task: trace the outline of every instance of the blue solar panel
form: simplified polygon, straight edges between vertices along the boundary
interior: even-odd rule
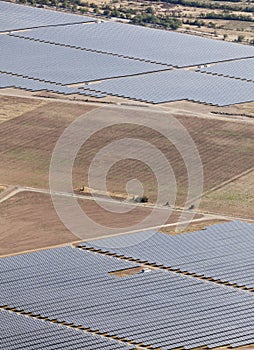
[[[219,342],[223,345],[227,345],[237,341],[246,343],[246,339],[253,340],[254,299],[251,293],[166,271],[151,271],[121,278],[106,273],[113,268],[127,268],[135,265],[117,259],[69,247],[0,259],[2,282],[0,286],[1,304],[48,318],[75,324],[113,336],[135,343],[141,343],[154,348],[170,349],[178,347],[194,348],[198,346],[214,344]],[[8,337],[8,330],[8,326],[3,331],[4,337]],[[108,350],[114,349],[109,346]]]
[[[189,70],[178,69],[168,71],[123,78],[107,80],[91,85],[85,85],[84,87],[98,92],[102,92],[111,95],[144,101],[154,103],[161,103],[180,100],[187,100],[212,104],[222,106],[251,101],[254,101],[254,83],[200,73]]]
[[[253,271],[254,259],[253,255],[254,243],[254,225],[248,223],[235,222],[212,226],[203,231],[175,236],[166,235],[158,232],[146,232],[113,237],[84,243],[85,247],[92,247],[120,255],[160,265],[184,272],[185,271],[199,276],[212,277],[213,279],[231,283],[250,288],[254,288],[254,278]]]
[[[88,22],[94,21],[94,19],[84,16],[63,13],[58,11],[48,10],[42,8],[38,8],[11,3],[10,2],[0,1],[0,32],[3,32],[13,30],[17,30],[26,28],[30,28],[43,26],[54,25],[77,23]]]
[[[220,63],[206,67],[200,68],[199,71],[228,77],[232,77],[237,79],[241,79],[250,80],[254,82],[254,58],[250,58],[252,59],[245,59],[233,61],[228,62]]]
[[[121,55],[134,58],[176,66],[187,66],[203,64],[231,59],[246,57],[254,57],[254,47],[204,38],[176,32],[147,28],[114,22],[105,22],[101,23],[94,23],[87,25],[76,25],[71,27],[71,30],[66,27],[37,29],[17,34],[22,36],[79,47]]]
[[[69,84],[103,79],[113,77],[135,74],[164,69],[164,65],[154,64],[126,59],[110,55],[90,52],[49,44],[28,40],[6,35],[0,35],[0,43],[3,53],[0,57],[0,68],[2,72],[14,73],[55,83]]]
[[[96,350],[101,349],[114,350],[112,349],[121,350],[135,349],[135,348],[116,341],[116,340],[98,336],[98,335],[80,331],[51,323],[32,318],[25,317],[25,316],[1,310],[0,313],[1,335],[1,343],[2,349],[7,350],[29,349],[33,350],[37,349],[46,350],[67,349],[72,350],[77,349]]]
[[[104,94],[97,93],[86,90],[81,90],[77,88],[73,88],[65,86],[53,84],[54,83],[46,83],[42,81],[32,79],[24,78],[20,76],[16,76],[11,74],[0,73],[0,88],[6,88],[13,87],[23,89],[30,91],[45,91],[58,93],[66,95],[77,94],[100,98],[107,96]]]

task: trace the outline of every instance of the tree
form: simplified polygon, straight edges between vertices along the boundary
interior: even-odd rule
[[[155,14],[155,13],[154,9],[150,6],[146,8],[146,13],[151,14]]]
[[[243,41],[245,37],[243,35],[239,35],[236,41],[239,42],[243,42]]]

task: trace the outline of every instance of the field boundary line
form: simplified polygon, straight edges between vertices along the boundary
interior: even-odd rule
[[[216,191],[237,180],[243,177],[244,176],[249,174],[253,172],[254,171],[254,167],[251,168],[245,171],[238,175],[237,175],[230,179],[225,181],[218,185],[204,192],[203,193],[201,197],[206,196],[206,195]]]
[[[243,217],[239,217],[212,212],[205,210],[190,210],[179,206],[177,207],[170,207],[171,210],[175,211],[188,213],[190,212],[206,216],[209,218],[219,219],[233,221],[231,220],[236,220],[249,222],[254,223],[254,219]],[[71,197],[84,200],[90,200],[94,201],[95,200],[92,196],[80,195],[74,193],[62,192],[52,192],[48,189],[37,188],[31,187],[25,187],[17,185],[18,189],[16,193],[11,196],[23,192],[31,192],[44,194],[49,195],[62,196]],[[109,202],[115,204],[122,204],[132,206],[136,206],[149,209],[165,210],[169,210],[169,207],[162,205],[147,204],[130,202],[125,202],[118,200],[110,198],[96,197],[97,201],[105,202]],[[156,227],[163,227],[163,225],[159,225]],[[247,170],[251,172],[254,170],[254,167],[253,170]],[[143,229],[138,230],[142,231]],[[241,175],[242,176],[245,174]],[[1,199],[0,202],[1,204]]]
[[[92,106],[102,107],[107,106],[114,108],[125,108],[137,110],[142,110],[151,112],[155,111],[159,113],[166,114],[172,113],[177,116],[182,116],[184,112],[184,114],[189,115],[196,118],[223,121],[235,123],[239,123],[254,124],[254,119],[247,118],[242,120],[243,117],[234,118],[230,118],[225,116],[219,116],[212,114],[210,109],[203,113],[199,113],[196,111],[192,111],[185,109],[181,109],[178,107],[171,106],[170,108],[162,105],[164,104],[152,105],[141,101],[139,106],[134,100],[133,103],[129,103],[125,98],[125,102],[113,102],[93,100],[77,100],[65,98],[59,96],[59,98],[47,96],[48,97],[33,94],[18,88],[7,88],[5,89],[0,89],[0,95],[3,96],[14,97],[18,97],[26,99],[36,99],[44,101],[64,103],[71,104],[78,104],[82,105],[84,104]],[[11,91],[3,91],[7,89],[11,89],[17,91],[17,94]],[[194,102],[189,101],[191,104],[197,104]]]

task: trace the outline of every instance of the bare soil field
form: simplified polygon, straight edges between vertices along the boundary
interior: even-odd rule
[[[66,127],[76,118],[80,115],[94,108],[92,106],[68,104],[56,102],[48,102],[36,108],[35,108],[1,124],[0,135],[0,157],[1,161],[0,178],[0,183],[9,184],[17,184],[29,186],[48,187],[48,171],[52,152],[56,142]],[[9,107],[11,111],[16,101],[16,97],[9,97]],[[29,105],[31,100],[23,99],[23,103]],[[6,96],[0,96],[0,102],[2,105],[2,100],[6,100]],[[33,106],[36,102],[41,100],[32,100],[31,105]]]
[[[50,195],[25,191],[17,194],[6,201],[0,204],[0,255],[5,255],[54,246],[77,241],[81,239],[72,234],[63,224],[57,215],[52,203]],[[112,234],[112,229],[117,229],[117,232],[127,232],[132,225],[136,225],[151,213],[151,208],[139,207],[134,208],[126,207],[131,211],[121,214],[107,211],[91,200],[82,198],[79,202],[80,207],[89,218],[98,224],[96,227],[88,222],[83,228],[84,232],[83,239],[92,239]],[[180,212],[173,211],[167,223],[172,223],[177,222]],[[155,221],[150,220],[145,227],[140,224],[140,229],[157,225]],[[117,210],[119,203],[111,203],[110,207],[112,211]],[[195,218],[201,218],[203,215],[196,215]],[[119,205],[125,207],[124,203]]]
[[[204,175],[204,190],[206,191],[240,174],[250,168],[254,166],[254,160],[252,155],[254,144],[254,126],[242,123],[233,123],[217,119],[213,120],[182,116],[177,116],[177,118],[189,132],[197,147],[203,165]],[[183,205],[185,199],[187,187],[187,174],[186,167],[179,153],[169,141],[159,136],[156,132],[146,128],[127,125],[124,128],[119,126],[109,128],[91,138],[81,149],[76,160],[74,171],[74,184],[81,183],[87,185],[88,171],[88,166],[99,149],[111,141],[127,137],[146,141],[152,144],[164,154],[172,166],[177,182],[177,205]],[[134,178],[138,179],[143,184],[145,193],[152,202],[156,200],[157,192],[157,180],[150,168],[140,161],[128,159],[117,163],[111,168],[107,176],[108,186],[108,190],[112,192],[125,192],[125,184],[130,180]],[[144,113],[144,118],[148,118],[148,114]],[[133,118],[136,112],[131,111]],[[84,169],[81,168],[81,162],[84,166]],[[165,191],[168,185],[165,182]]]
[[[52,152],[56,142],[66,127],[78,116],[94,108],[92,105],[57,102],[48,102],[48,103],[1,124],[0,137],[0,159],[1,163],[0,176],[0,183],[7,184],[48,188],[48,171]],[[196,118],[194,109],[193,116],[179,115],[175,116],[189,132],[197,147],[203,164],[204,176],[204,190],[207,191],[253,167],[254,163],[253,151],[254,147],[254,124],[227,121],[222,119]],[[188,179],[185,165],[179,153],[171,143],[153,130],[131,124],[117,125],[116,119],[116,125],[98,132],[89,138],[80,150],[75,161],[73,172],[73,185],[75,189],[83,185],[88,185],[88,171],[92,160],[101,148],[113,141],[128,137],[149,142],[164,154],[172,166],[177,182],[177,205],[184,205],[188,188],[187,183]],[[107,175],[107,185],[110,192],[126,193],[126,184],[129,180],[137,179],[142,182],[145,194],[151,202],[155,202],[157,195],[157,179],[147,165],[137,160],[127,159],[114,164]],[[136,111],[133,107],[130,111],[130,124],[135,118]],[[9,97],[10,107],[15,101],[15,97]],[[144,122],[150,115],[144,110]],[[114,154],[109,156],[114,163]],[[107,113],[112,113],[108,110],[103,117],[107,118]],[[92,125],[88,123],[86,128],[90,129]],[[209,209],[208,202],[205,207]],[[249,216],[248,211],[244,215]],[[164,187],[167,189],[167,182]]]

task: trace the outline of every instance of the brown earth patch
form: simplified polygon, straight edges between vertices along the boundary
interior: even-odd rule
[[[80,238],[72,234],[63,224],[57,215],[52,203],[50,195],[25,191],[17,194],[6,201],[0,204],[0,255],[4,255],[53,246],[81,240]],[[99,225],[95,226],[87,221],[87,225],[82,226],[83,234],[82,240],[87,239],[92,239],[112,234],[129,231],[132,226],[139,223],[150,214],[152,209],[140,206],[136,208],[126,207],[131,211],[123,214],[108,212],[93,201],[88,199],[80,199],[78,203],[87,216]],[[166,223],[172,223],[177,222],[180,212],[173,212]],[[148,220],[147,224],[144,228],[140,223],[140,229],[161,224],[158,217],[158,223],[154,220]],[[116,211],[119,206],[119,203],[110,203],[110,209]],[[196,218],[202,217],[202,215],[197,215]],[[124,208],[125,204],[120,204]]]
[[[56,142],[66,127],[77,117],[95,108],[87,105],[72,104],[57,102],[47,102],[47,103],[6,122],[2,123],[0,133],[0,160],[1,164],[0,175],[0,183],[17,184],[28,186],[48,187],[48,173],[51,156]],[[24,99],[24,102],[29,104],[30,100]],[[12,103],[12,98],[10,98],[10,106]],[[0,102],[3,98],[1,95]]]
[[[220,120],[211,120],[187,116],[178,116],[177,118],[183,125],[189,133],[195,143],[203,165],[204,177],[204,190],[206,191],[240,174],[250,168],[254,166],[254,159],[252,155],[254,147],[254,126],[243,123],[237,123]],[[138,127],[130,124],[123,126],[116,125],[99,132],[91,137],[81,149],[76,160],[74,170],[74,185],[88,185],[88,173],[89,165],[96,154],[100,149],[113,141],[119,140],[124,137],[143,140],[152,144],[164,154],[172,166],[177,182],[177,205],[183,205],[185,201],[188,181],[186,167],[181,156],[174,146],[166,139],[153,130],[143,127]],[[108,173],[107,179],[108,191],[115,192],[125,193],[125,184],[132,179],[137,179],[144,185],[144,192],[151,202],[156,201],[157,193],[157,181],[155,176],[149,167],[141,161],[132,159],[126,159],[114,164]],[[131,111],[131,116],[135,121],[135,111]],[[163,185],[165,190],[169,190],[166,181]],[[112,154],[107,157],[113,161],[115,156]],[[149,117],[149,113],[144,113],[144,120]],[[134,146],[130,143],[129,148],[135,152]],[[171,203],[170,193],[168,200]],[[169,117],[165,114],[165,120]],[[105,112],[105,119],[107,116],[107,112]],[[192,158],[188,160],[192,163]],[[184,138],[182,142],[184,145]]]

